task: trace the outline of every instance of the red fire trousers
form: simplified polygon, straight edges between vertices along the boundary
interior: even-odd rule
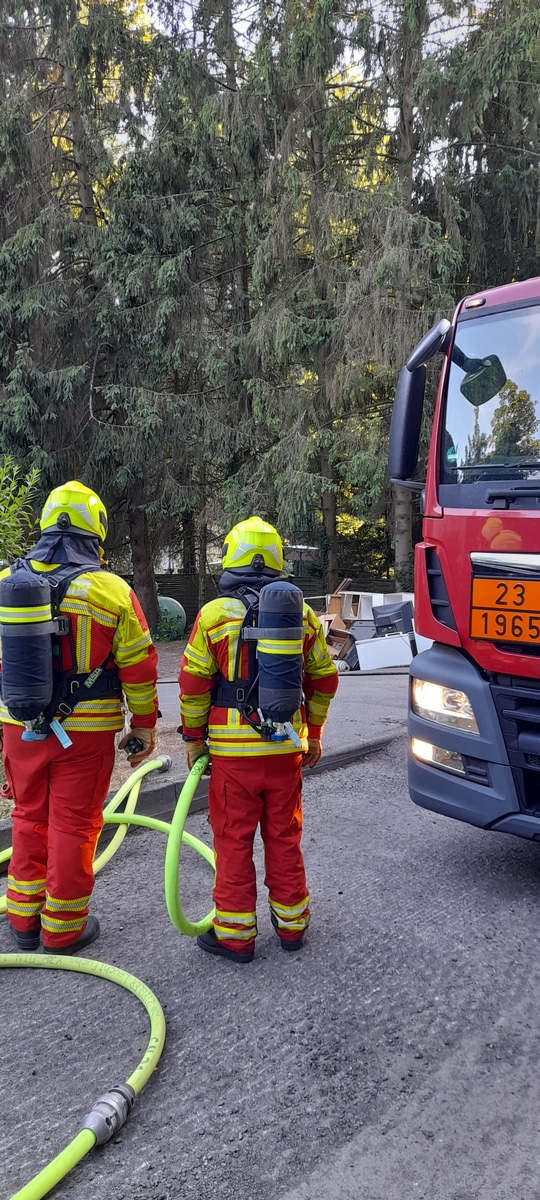
[[[67,946],[76,940],[85,927],[90,896],[94,885],[93,861],[97,840],[103,824],[103,805],[108,789],[114,762],[115,749],[113,732],[71,732],[72,747],[64,749],[54,735],[41,742],[21,742],[21,727],[4,724],[4,767],[15,798],[13,814],[13,850],[8,874],[7,913],[14,930],[24,932],[41,928],[43,944],[52,949]]]
[[[270,755],[250,758],[213,757],[209,786],[209,811],[216,855],[216,874],[214,892],[216,911],[214,926],[216,935],[225,946],[240,953],[252,949],[257,931],[256,920],[256,875],[253,860],[253,841],[259,823],[265,851],[265,883],[269,892],[269,903],[280,937],[286,940],[300,938],[309,923],[309,898],[300,843],[302,828],[302,754]]]

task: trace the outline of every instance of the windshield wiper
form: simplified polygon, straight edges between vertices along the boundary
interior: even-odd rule
[[[485,500],[486,504],[492,504],[496,508],[508,508],[510,503],[514,500],[520,498],[540,498],[540,480],[535,484],[510,487],[499,487],[488,489],[485,495]]]
[[[532,462],[522,462],[514,459],[510,459],[506,461],[492,462],[456,465],[454,469],[461,471],[487,471],[510,467],[516,470],[521,470],[533,468],[540,471],[540,461]]]

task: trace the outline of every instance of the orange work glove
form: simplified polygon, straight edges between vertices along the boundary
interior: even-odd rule
[[[131,738],[136,738],[143,743],[143,748],[138,752],[128,756],[129,765],[133,768],[139,765],[145,759],[151,755],[155,749],[156,745],[156,729],[132,727],[126,735],[121,739],[118,745],[119,750],[124,749]]]
[[[185,756],[189,771],[192,769],[196,761],[203,755],[208,755],[209,751],[207,743],[203,741],[189,741],[184,743]],[[205,770],[205,774],[209,773],[209,766]]]
[[[322,751],[322,743],[320,738],[313,737],[308,739],[308,748],[304,755],[303,767],[313,768],[321,757]]]

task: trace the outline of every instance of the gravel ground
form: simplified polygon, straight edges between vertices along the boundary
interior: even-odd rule
[[[178,641],[156,643],[159,661],[158,676],[160,680],[177,680],[181,658],[185,647],[187,643],[186,639]]]
[[[260,934],[255,962],[243,967],[206,956],[167,922],[162,891],[163,844],[158,835],[131,832],[115,862],[97,880],[94,906],[104,933],[89,955],[127,968],[154,988],[165,1009],[168,1031],[163,1059],[118,1139],[92,1154],[55,1192],[61,1200],[343,1200],[537,1200],[539,1160],[538,905],[540,862],[535,844],[481,832],[416,809],[407,799],[402,742],[360,765],[306,783],[304,850],[313,897],[313,920],[304,949],[285,956],[272,932],[263,895],[260,899]],[[132,1071],[146,1041],[146,1018],[135,1000],[104,982],[51,973],[18,972],[2,977],[3,1086],[2,1175],[8,1196],[72,1137],[95,1095]],[[209,867],[186,851],[182,869],[182,894],[187,913],[200,916],[210,901]],[[209,840],[207,819],[201,814],[189,819],[190,831]],[[0,951],[9,948],[5,924],[0,930]]]

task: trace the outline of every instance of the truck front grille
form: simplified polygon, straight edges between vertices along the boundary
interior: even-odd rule
[[[491,686],[522,809],[540,814],[540,683],[535,680],[514,680],[507,676],[498,676]]]

